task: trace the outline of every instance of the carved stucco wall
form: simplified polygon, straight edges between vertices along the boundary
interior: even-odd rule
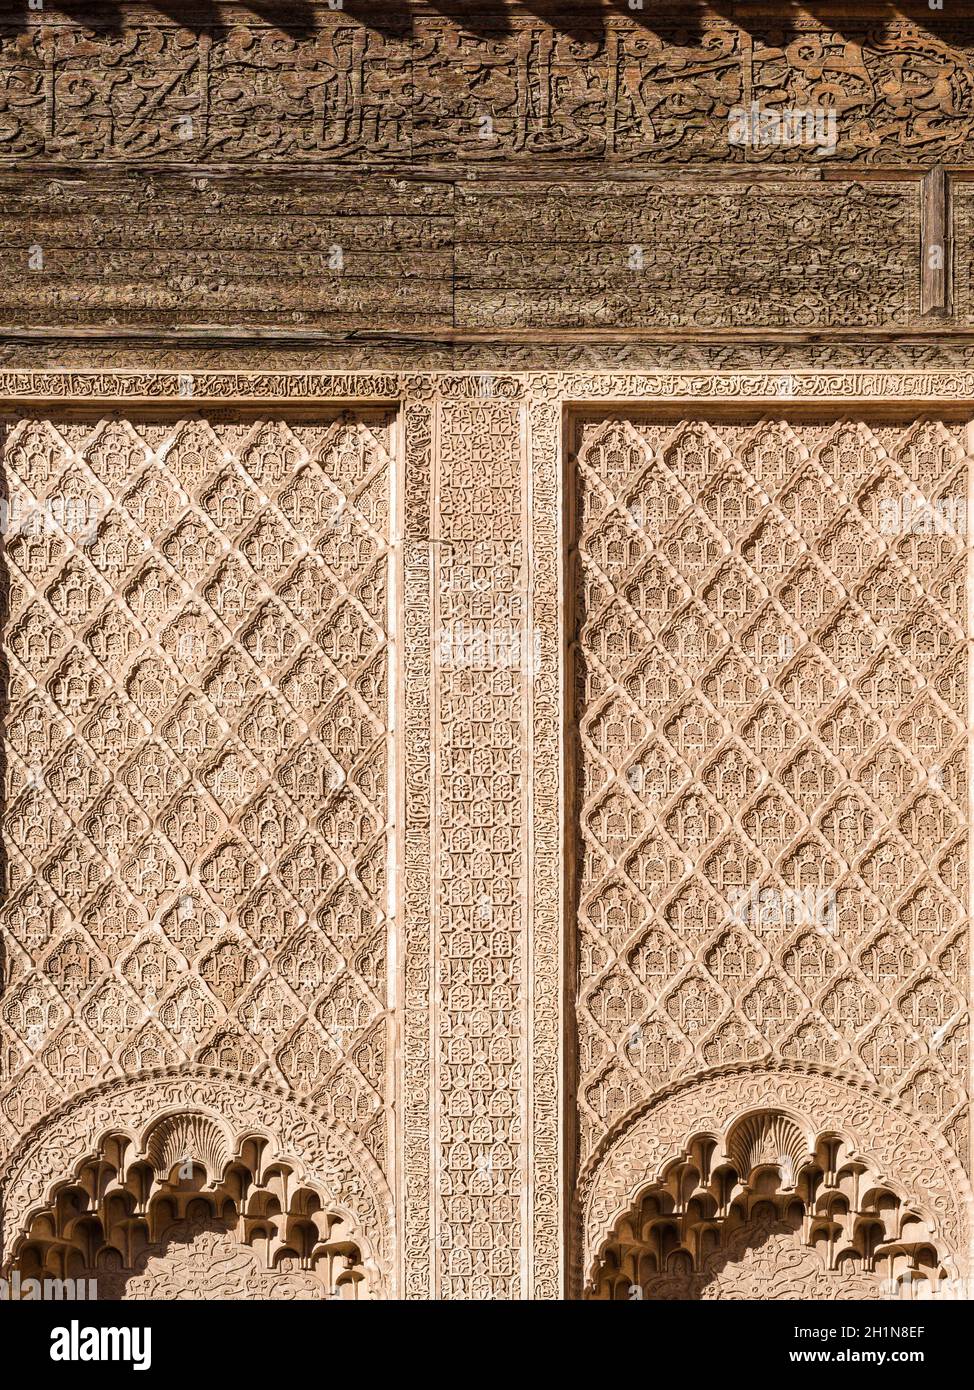
[[[580,1161],[585,1165],[609,1132],[663,1087],[694,1072],[779,1060],[815,1063],[883,1089],[966,1163],[969,1150],[967,996],[967,451],[964,425],[930,420],[906,425],[857,419],[730,421],[614,417],[576,421],[572,445],[577,541],[572,560],[574,685],[578,738],[576,782]]]
[[[108,418],[46,409],[10,424],[5,452],[17,526],[9,537],[11,718],[9,726],[9,871],[4,1103],[8,1173],[6,1254],[42,1249],[43,1221],[57,1222],[58,1192],[106,1141],[106,1121],[75,1106],[75,1149],[59,1147],[64,1102],[96,1078],[161,1076],[139,1092],[166,1110],[166,1075],[200,1077],[194,1096],[216,1115],[250,1083],[311,1103],[315,1126],[354,1144],[336,1189],[319,1176],[324,1201],[346,1204],[376,1293],[395,1287],[394,1260],[412,1296],[478,1297],[557,1296],[560,1284],[558,792],[557,407],[530,399],[517,379],[495,380],[486,398],[479,379],[334,378],[330,399],[377,400],[384,409],[248,411],[210,406],[162,419],[127,409]],[[402,681],[402,732],[393,733],[402,821],[396,873],[386,880],[391,682]],[[361,1198],[363,1144],[401,1198],[401,1227],[394,1240],[381,1182],[371,1206]],[[548,883],[529,896],[530,789],[540,808],[537,854]],[[526,507],[530,446],[541,507],[534,541]],[[136,1169],[150,1139],[133,1116],[126,1131]],[[265,1122],[283,1164],[308,1158]],[[548,588],[532,592],[525,566],[532,545]],[[523,740],[525,711],[539,709],[538,749]],[[388,664],[392,627],[403,621],[402,663]],[[38,1146],[55,1157],[43,1182],[32,1176]],[[19,1181],[34,1184],[26,1208],[9,1195]],[[541,604],[544,662],[531,642]],[[194,1219],[181,1203],[173,1239]],[[543,952],[532,958],[529,911]],[[149,1228],[143,1258],[160,1259]],[[391,614],[386,584],[404,595]],[[266,614],[262,646],[248,639]],[[172,1173],[155,1169],[164,1196]],[[386,986],[386,955],[399,967]],[[80,515],[92,534],[70,532]]]
[[[966,456],[962,427],[933,421],[904,427],[864,421],[720,423],[691,419],[662,424],[614,418],[577,424],[578,595],[579,867],[582,1156],[637,1102],[688,1070],[775,1055],[827,1064],[883,1085],[966,1152],[966,700]],[[905,524],[909,504],[944,521],[925,532]]]
[[[47,416],[22,420],[6,436],[6,849],[3,1122],[5,1150],[55,1107],[93,1082],[194,1061],[304,1095],[360,1139],[390,1175],[388,930],[391,803],[389,756],[390,553],[393,438],[388,413],[295,421]]]
[[[780,375],[731,375],[248,375],[196,373],[192,417],[240,442],[276,420],[321,446],[336,433],[360,460],[362,441],[381,440],[402,519],[394,568],[402,653],[396,672],[403,720],[393,734],[401,810],[395,893],[397,1073],[388,1073],[394,1141],[385,1172],[395,1195],[395,1215],[373,1157],[357,1143],[334,1169],[313,1157],[351,1133],[320,1093],[301,1102],[299,1075],[282,1091],[273,1051],[250,1080],[216,1069],[209,1054],[174,1061],[164,1074],[111,1081],[71,1102],[52,1086],[46,1116],[14,1144],[6,1175],[7,1251],[47,1210],[67,1175],[83,1167],[116,1116],[131,1134],[131,1163],[152,1152],[152,1116],[173,1108],[230,1117],[229,1152],[256,1123],[287,1167],[316,1175],[322,1198],[345,1210],[377,1293],[397,1285],[411,1297],[559,1296],[570,1250],[585,1275],[629,1207],[702,1128],[722,1135],[739,1117],[786,1103],[811,1147],[821,1133],[842,1133],[856,1159],[929,1223],[944,1268],[964,1268],[969,1198],[957,1125],[964,1078],[959,1068],[943,1081],[957,1099],[941,1116],[947,1137],[931,1130],[915,1079],[952,1062],[933,1055],[925,1036],[901,1074],[874,1073],[865,1059],[873,1017],[856,1033],[829,1022],[826,981],[805,1010],[815,1037],[833,1036],[833,1054],[805,1062],[785,1046],[747,1050],[702,1057],[668,1073],[635,1068],[625,1106],[580,1127],[578,1227],[563,1216],[575,1131],[559,1114],[576,1055],[562,999],[577,909],[563,867],[576,830],[563,776],[562,739],[569,717],[562,665],[561,597],[572,509],[562,481],[562,423],[565,401],[659,399],[665,413],[611,409],[629,449],[587,468],[608,511],[622,458],[652,467],[648,440],[681,438],[673,407],[710,441],[722,466],[731,466],[763,428],[781,446],[781,424],[723,426],[719,403],[748,398],[780,418]],[[923,483],[931,458],[944,462],[938,486],[955,485],[963,432],[949,418],[971,383],[962,375],[805,372],[786,379],[797,406],[813,402],[826,417],[810,429],[808,451],[846,440],[844,486],[864,488],[901,468]],[[39,415],[69,428],[72,402],[112,397],[128,421],[143,420],[147,398],[176,401],[186,375],[6,374],[13,444]],[[922,956],[895,998],[927,979],[958,1003],[946,1023],[953,1029],[966,991],[922,933],[902,947]],[[958,564],[945,554],[935,575],[924,545],[906,581],[918,605],[930,586],[946,609],[931,614],[931,631],[952,632],[948,581]],[[898,397],[947,415],[946,425],[862,424],[848,402],[889,403]],[[195,1238],[230,1239],[196,1210],[175,1227],[173,1249],[195,1248]],[[948,775],[960,734],[943,738],[944,798],[962,828],[967,816]],[[41,1067],[54,1036],[29,1039],[8,1084]],[[867,968],[853,927],[849,936],[827,946],[842,957],[834,975]],[[889,642],[924,682],[930,645],[911,662],[912,635],[893,642]],[[662,1123],[665,1087],[681,1073],[687,1076],[672,1122]],[[788,974],[762,936],[756,944],[769,984]],[[942,888],[939,901],[963,905],[964,868]],[[746,1044],[748,1011],[728,996],[727,1017]],[[898,811],[878,829],[911,848]],[[794,517],[784,525],[802,569],[804,536]],[[130,1085],[136,1109],[129,1121],[112,1096]],[[284,1104],[306,1107],[286,1130],[274,1117]],[[817,571],[810,599],[845,579]],[[361,403],[334,419],[314,400]],[[897,1002],[886,1023],[901,1034],[911,1025]],[[575,478],[578,439],[571,435],[569,479]],[[958,635],[936,669],[950,672]],[[919,750],[895,736],[910,766]],[[86,420],[71,426],[86,440],[94,426]],[[756,495],[737,482],[737,503]],[[863,535],[884,549],[866,518]],[[238,1249],[232,1268],[253,1267]],[[584,787],[584,767],[569,782]]]
[[[864,1200],[850,1252],[869,1263],[876,1204],[901,1212],[896,1240],[921,1227],[939,1270],[964,1272],[969,1224],[960,955],[935,951],[864,878],[868,901],[895,933],[904,977],[887,1001],[888,957],[845,935],[821,989],[792,979],[787,946],[762,933],[750,949],[767,994],[793,1000],[754,1023],[743,993],[699,977],[727,1006],[693,1055],[623,1061],[603,1111],[590,1105],[609,1064],[591,1056],[593,991],[608,969],[582,960],[586,906],[576,896],[577,792],[595,766],[576,756],[570,727],[587,702],[565,678],[575,603],[568,558],[576,531],[577,420],[626,422],[654,458],[681,420],[694,420],[736,464],[759,417],[785,415],[833,500],[845,486],[817,456],[832,431],[855,431],[845,459],[867,479],[899,474],[909,423],[928,413],[966,454],[962,409],[973,393],[968,222],[974,27],[963,15],[914,23],[867,3],[853,21],[748,6],[746,14],[538,5],[380,7],[347,0],[340,14],[313,4],[283,33],[242,5],[191,29],[146,6],[106,6],[89,30],[48,3],[42,18],[5,10],[0,21],[0,383],[8,479],[45,499],[72,470],[144,540],[179,593],[165,619],[146,627],[124,575],[102,577],[85,543],[34,577],[10,550],[9,677],[21,738],[63,734],[59,698],[131,701],[121,670],[157,660],[169,672],[174,718],[208,673],[178,664],[188,603],[246,667],[248,618],[226,624],[182,539],[174,552],[158,486],[137,492],[170,432],[176,497],[339,684],[316,777],[362,738],[347,789],[361,812],[347,841],[287,787],[288,752],[266,763],[246,740],[246,711],[275,696],[288,707],[260,727],[314,741],[325,711],[313,689],[292,701],[280,669],[240,715],[209,699],[208,717],[264,782],[241,807],[220,802],[210,754],[175,752],[187,780],[156,810],[122,787],[128,822],[99,798],[100,753],[86,802],[58,797],[62,744],[43,756],[38,787],[8,720],[9,881],[2,1068],[4,1257],[55,1258],[80,1201],[98,1209],[108,1251],[119,1212],[91,1183],[109,1168],[150,1213],[136,1264],[117,1275],[132,1297],[169,1285],[200,1296],[329,1296],[342,1260],[344,1296],[557,1297],[600,1278],[624,1248],[679,1166],[711,1199],[755,1115],[786,1110],[804,1202]],[[146,943],[164,936],[181,972],[118,1040],[94,1032],[85,1007],[106,983],[127,998],[140,945],[84,938],[111,918],[60,899],[46,829],[91,855],[121,900],[133,896],[117,827],[153,836],[209,900],[214,840],[184,859],[190,821],[164,817],[184,796],[206,808],[259,878],[285,897],[321,951],[274,950],[245,901],[210,903],[243,969],[220,970],[209,942],[187,955],[154,910],[134,908]],[[872,1273],[831,1267],[816,1244],[793,1244],[792,1195],[756,1184],[722,1228],[733,1268],[666,1271],[727,1296],[865,1289]],[[835,153],[728,145],[728,110],[753,101],[777,110],[826,102],[838,115]],[[965,694],[954,685],[939,700],[946,848],[966,830]],[[768,586],[767,611],[843,596],[872,611],[836,557],[820,557],[796,514],[790,525],[815,576]],[[900,579],[964,647],[958,573],[907,555],[890,561]],[[192,485],[194,429],[259,506],[252,520],[226,530],[217,496]],[[266,459],[319,479],[311,512],[286,513],[283,492],[249,477],[259,430],[278,436]],[[339,572],[327,557],[333,526],[358,525],[354,476],[369,454],[362,519],[385,569],[385,590],[365,557]],[[242,818],[273,802],[293,847],[250,850]],[[869,796],[875,839],[916,852],[901,810]],[[936,764],[888,712],[861,696],[910,767]],[[960,919],[966,912],[964,861],[925,865]],[[923,690],[957,674],[889,635]],[[278,541],[249,531],[276,518],[301,553],[274,579]],[[180,1187],[164,1163],[184,1136],[202,1162]],[[835,989],[847,978],[878,1011],[858,1027]],[[940,221],[947,265],[932,297],[923,270]],[[293,986],[301,986],[267,1026],[246,1002]],[[590,465],[591,496],[620,500],[605,457]],[[81,932],[96,979],[51,946]],[[333,938],[348,921],[358,891],[363,952]],[[811,814],[804,829],[824,856],[844,854]],[[69,715],[67,740],[88,745],[89,709]],[[949,1050],[932,1051],[923,1029],[936,1010]],[[40,662],[47,630],[64,644],[36,673],[16,652]],[[290,605],[326,600],[333,605],[314,626]],[[377,645],[355,662],[357,612]],[[41,1012],[14,994],[35,973]],[[745,402],[752,418],[733,432],[724,412]],[[243,1183],[264,1224],[239,1218]],[[210,1031],[189,1039],[183,999]],[[751,477],[763,507],[775,507],[768,481]],[[732,551],[730,518],[708,523]],[[333,949],[340,976],[317,978]],[[324,531],[308,519],[334,501]],[[70,605],[101,594],[90,617]]]

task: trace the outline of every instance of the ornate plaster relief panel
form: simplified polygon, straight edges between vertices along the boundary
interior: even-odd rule
[[[3,999],[8,1008],[6,1250],[33,1247],[56,1205],[59,1174],[83,1170],[99,1146],[118,1144],[122,1168],[150,1161],[154,1131],[134,1120],[119,1138],[100,1103],[120,1073],[147,1075],[138,1095],[151,1101],[194,1074],[190,1111],[247,1113],[242,1074],[309,1107],[286,1131],[262,1118],[269,1145],[308,1185],[308,1148],[355,1145],[329,1188],[334,1163],[313,1162],[336,1219],[349,1219],[381,1291],[398,1263],[409,1296],[556,1296],[561,1286],[558,751],[557,497],[560,410],[512,377],[353,376],[206,381],[185,373],[171,384],[241,407],[265,389],[308,406],[311,393],[377,404],[340,417],[320,406],[305,410],[314,423],[267,409],[246,423],[210,404],[186,420],[80,420],[62,411],[15,413],[4,454],[13,487],[60,516],[64,480],[83,480],[112,522],[111,575],[101,581],[102,550],[70,545],[59,527],[41,528],[39,556],[10,555],[12,689],[17,710],[37,707],[55,759],[98,727],[98,754],[128,769],[151,747],[177,778],[173,788],[120,789],[133,830],[111,857],[95,837],[91,893],[64,902],[46,870],[53,854],[9,823],[16,863],[6,923],[16,970]],[[364,1007],[381,1000],[387,697],[391,622],[382,581],[388,556],[393,405],[403,401],[403,764],[401,995],[400,1237],[390,1246],[382,1179],[359,1134],[391,1174],[379,1105],[393,1079],[383,1063],[384,1020]],[[106,775],[91,755],[93,791],[77,806],[52,796],[51,821],[86,861],[87,830],[101,824]],[[63,935],[93,934],[95,975],[67,998],[47,964]],[[265,606],[297,637],[271,666],[268,691],[246,639]],[[212,1243],[229,1197],[216,1163],[211,1208],[180,1211],[176,1244]],[[315,853],[246,841],[244,819],[267,800]],[[190,867],[198,903],[163,879],[149,912],[126,877],[146,865],[145,847],[177,879]],[[203,968],[224,938],[253,963],[226,1003]],[[174,970],[144,998],[124,973],[147,942]],[[253,706],[277,697],[276,719],[295,736],[267,762]],[[11,800],[47,793],[43,773],[31,787],[31,761],[11,743]],[[219,728],[219,739],[170,742],[185,703]],[[103,660],[88,642],[108,617],[139,634]],[[354,836],[326,835],[321,823],[340,792],[355,802]],[[60,612],[64,570],[81,570],[98,602]],[[106,986],[119,997],[107,1016],[125,1036],[102,1034],[84,1010]],[[263,937],[287,927],[321,937],[307,959]],[[247,1008],[260,992],[292,1008],[268,1031]],[[290,689],[309,650],[328,689]],[[83,683],[65,712],[62,664],[73,653]],[[135,703],[133,674],[153,662],[152,708]],[[61,1042],[76,1028],[84,1049],[80,1065],[58,1067]],[[147,567],[166,601],[159,609],[135,605]],[[191,649],[178,624],[202,611],[192,642],[219,635],[215,648]],[[13,638],[30,617],[57,652]],[[19,1001],[28,980],[41,996],[43,1038],[35,1032],[32,1000]],[[198,1039],[181,1026],[187,992],[200,1019]],[[188,835],[213,824],[188,865],[181,850]],[[235,668],[216,700],[206,684],[229,661]],[[226,806],[255,759],[264,775]],[[527,908],[531,855],[545,870]],[[127,719],[120,732],[99,713],[107,701]],[[539,739],[524,741],[524,718],[537,707]],[[104,941],[103,923],[121,915],[120,942]],[[119,903],[107,919],[92,906],[98,892]],[[236,757],[232,787],[215,774],[232,752]],[[212,918],[211,938],[191,943],[186,933]],[[344,980],[339,1018],[321,1014]],[[313,559],[323,560],[324,579],[299,580]],[[321,735],[309,769],[294,756]],[[191,797],[197,809],[181,820],[168,813]],[[222,611],[249,584],[254,601]],[[164,1259],[148,1230],[144,1259]],[[542,613],[539,658],[529,633]],[[266,912],[250,911],[251,901],[271,892]],[[327,981],[304,978],[332,960]],[[290,554],[293,530],[309,554]],[[301,604],[324,609],[313,624]],[[533,523],[525,499],[540,501]]]
[[[583,1165],[628,1116],[678,1079],[719,1069],[808,1062],[881,1090],[968,1163],[967,526],[968,437],[964,425],[929,418],[903,424],[862,417],[722,420],[698,415],[665,418],[636,415],[579,419],[571,444],[576,540],[571,559],[574,697],[577,725],[575,798],[579,1158]]]
[[[894,806],[877,790],[858,814],[877,818],[866,849],[854,854],[839,823],[824,823],[787,789],[783,762],[749,745],[738,723],[758,717],[759,691],[726,737],[750,767],[771,774],[763,793],[794,801],[796,834],[770,864],[775,884],[805,886],[802,866],[844,862],[869,904],[868,934],[822,938],[839,963],[819,988],[788,972],[780,931],[752,924],[738,953],[697,941],[701,959],[677,964],[656,1018],[675,1044],[670,1071],[641,1070],[617,1024],[618,988],[603,1026],[594,1022],[594,989],[611,964],[581,978],[584,1045],[606,1050],[581,1080],[583,1162],[578,1169],[579,1239],[565,1215],[573,1184],[572,1128],[562,1117],[566,1091],[574,1091],[571,1011],[563,998],[576,924],[583,929],[564,855],[578,841],[561,744],[576,698],[563,678],[566,528],[576,506],[581,530],[596,543],[599,523],[627,502],[626,458],[637,482],[672,445],[687,456],[659,473],[683,507],[668,529],[654,530],[648,512],[632,543],[691,545],[701,535],[720,551],[711,570],[668,562],[691,593],[675,610],[698,613],[697,632],[725,631],[765,696],[792,705],[758,660],[766,646],[714,589],[726,567],[751,570],[759,611],[806,635],[787,662],[805,657],[850,686],[845,693],[862,725],[882,726],[865,753],[890,746],[919,777],[925,744],[904,731],[919,695],[893,708],[846,673],[845,634],[890,630],[879,644],[941,711],[943,787],[929,790],[942,814],[958,820],[944,850],[960,842],[965,772],[957,757],[964,707],[941,688],[963,643],[963,555],[943,551],[949,535],[905,537],[904,546],[883,531],[881,480],[890,478],[918,504],[923,495],[948,499],[967,441],[949,413],[974,390],[966,371],[44,371],[0,372],[9,485],[46,504],[78,477],[116,514],[118,581],[103,576],[87,546],[69,548],[57,505],[38,540],[53,550],[37,571],[16,551],[8,562],[11,711],[56,741],[31,786],[32,761],[12,740],[7,808],[40,806],[58,843],[82,848],[138,924],[137,938],[116,948],[96,934],[89,901],[63,900],[25,809],[8,820],[12,878],[5,919],[8,960],[17,968],[0,1006],[32,977],[39,992],[40,1039],[24,1011],[2,1016],[8,1151],[3,1168],[4,1258],[12,1248],[33,1249],[64,1203],[64,1175],[98,1170],[100,1153],[123,1175],[145,1174],[149,1204],[169,1201],[167,1155],[184,1142],[205,1171],[206,1210],[183,1194],[170,1241],[147,1230],[143,1266],[126,1273],[133,1295],[173,1279],[192,1291],[228,1287],[207,1278],[193,1252],[205,1248],[242,1289],[267,1287],[266,1248],[281,1252],[275,1296],[328,1289],[333,1264],[359,1252],[345,1288],[412,1297],[560,1297],[570,1253],[588,1274],[634,1203],[657,1199],[665,1169],[703,1124],[733,1148],[742,1115],[785,1106],[809,1143],[838,1127],[863,1164],[888,1186],[899,1170],[908,1191],[894,1192],[912,1223],[917,1191],[929,1193],[931,1238],[940,1259],[964,1249],[968,1195],[955,1144],[964,1085],[948,1055],[923,1044],[926,1014],[912,1020],[908,990],[923,985],[923,999],[966,996],[947,949],[960,938],[964,873],[945,880],[950,855],[930,854],[924,874],[954,908],[942,941],[897,915],[915,883],[886,891],[888,856],[868,857],[889,841],[912,864],[917,858],[909,789]],[[395,940],[397,1066],[361,1044],[387,1036],[378,1009],[331,1059],[334,1040],[319,1008],[330,996],[292,987],[288,951],[261,944],[281,914],[243,918],[243,907],[213,896],[222,880],[208,866],[222,844],[243,839],[243,820],[265,794],[314,839],[316,872],[336,866],[337,887],[359,890],[369,937]],[[109,703],[128,715],[134,750],[165,744],[185,776],[159,810],[121,784],[133,846],[153,846],[180,871],[189,826],[209,825],[202,813],[175,823],[165,810],[190,796],[218,822],[212,839],[192,856],[200,903],[217,919],[214,939],[187,956],[189,918],[154,922],[126,877],[127,856],[118,838],[90,836],[104,815],[110,741],[86,756],[93,792],[76,806],[46,785],[67,750],[88,751],[90,714],[61,708],[92,683],[95,708]],[[641,803],[635,889],[652,905],[654,922],[685,885],[719,898],[701,862],[732,844],[761,860],[773,846],[744,822],[762,788],[698,842],[666,820],[682,804],[683,784],[657,807]],[[718,651],[702,668],[687,646],[691,625],[653,624],[641,565],[636,574],[609,540],[594,598],[631,616],[611,626],[611,660],[637,635],[658,650],[657,671],[708,701],[706,678],[734,683]],[[334,950],[363,988],[373,977],[334,935],[350,918],[343,907],[326,923],[333,886],[302,878],[292,847],[260,839],[240,863],[247,902],[268,884],[299,917],[295,929],[321,933],[319,962]],[[313,1239],[305,1218],[313,1205],[336,1237],[319,1242],[315,1284],[290,1277],[292,1246],[233,1227],[232,1174],[247,1174],[262,1194],[268,1174],[294,1194],[294,1226]],[[323,783],[313,809],[290,788],[294,750],[318,740],[326,753],[315,778],[345,749],[356,753],[341,788],[362,810],[360,839],[334,838],[321,821],[336,791]],[[224,1003],[240,978],[203,967],[220,941],[233,942],[259,969],[244,979],[239,999],[284,986],[297,997],[282,1033],[255,1034],[239,1003]],[[101,986],[61,968],[57,944],[76,933],[139,1016],[117,1044],[84,1015]],[[628,800],[623,816],[608,817],[625,872],[621,837],[636,810],[621,766],[585,749],[568,768],[570,788],[600,776],[585,806],[582,862],[606,843],[595,829],[599,797],[617,789]],[[801,1060],[787,1045],[803,1022],[771,1007],[755,1025],[735,961],[757,957],[754,982],[802,1000],[809,1037],[835,1052],[825,1062]],[[154,1003],[137,994],[126,973],[143,939],[176,958],[182,973]],[[754,1278],[776,1288],[794,1263],[817,1281],[819,1251],[793,1253],[766,1210],[748,1218],[785,1262],[761,1258]],[[264,662],[271,690],[246,644],[255,618],[268,605],[300,634],[290,655]],[[165,734],[185,700],[207,701],[206,716],[221,723],[213,755],[173,746]],[[211,671],[229,655],[258,674],[258,689],[239,713],[206,694]],[[805,741],[827,765],[858,775],[860,759],[827,741],[843,692],[814,710]],[[868,1043],[887,1021],[897,1037],[912,1029],[921,1055],[875,1081]],[[723,1001],[706,1028],[683,1033],[664,1003],[685,981],[696,981],[697,998]],[[865,957],[888,930],[902,956],[919,963],[885,996]],[[194,604],[222,639],[190,670],[175,626]],[[277,696],[277,727],[307,724],[269,763],[248,711]],[[651,894],[649,834],[702,865]],[[255,603],[233,626],[213,585],[222,565],[259,587]],[[189,547],[173,560],[165,547],[189,518],[222,549],[197,580]],[[150,659],[173,697],[156,717],[133,699],[126,676]],[[233,751],[266,778],[238,809],[214,767]],[[340,688],[293,704],[288,677],[304,651]],[[780,515],[783,573],[750,563],[746,539]],[[133,606],[150,561],[183,597],[159,613]],[[321,559],[330,590],[323,621],[308,624],[308,588],[292,577]],[[840,980],[852,977],[877,1012],[858,1029],[844,1026]],[[195,1041],[178,1024],[190,1014],[174,1004],[186,992],[215,1011],[210,1033]],[[274,478],[283,463],[318,480],[310,513]],[[890,419],[891,402],[913,413],[919,400],[942,423],[926,436]],[[139,646],[93,644],[110,612],[132,624]],[[307,555],[252,549],[272,519]],[[133,1074],[138,1040],[150,1023],[163,1069]],[[721,419],[721,407],[750,401],[771,434]],[[858,516],[860,574],[840,546],[842,516]],[[371,853],[395,821],[399,849],[394,870]],[[80,566],[95,603],[85,620],[70,606]],[[389,734],[396,743],[399,812],[377,784],[390,775]],[[582,724],[594,727],[606,690],[580,691]],[[55,1065],[76,1053],[52,1045],[74,1037],[95,1070]],[[48,662],[38,641],[15,636],[35,613],[34,631],[61,645]],[[952,1107],[928,1122],[926,1076]],[[838,505],[826,525],[810,533],[815,496]],[[256,510],[235,523],[218,510],[256,494]],[[563,413],[594,402],[562,448]],[[400,690],[394,730],[375,682]],[[348,692],[353,723],[336,714],[325,736],[322,720]],[[912,606],[884,614],[879,596],[913,594]],[[954,637],[934,666],[926,634]],[[327,527],[316,531],[314,505],[336,502]],[[624,716],[635,729],[650,717],[638,699]],[[179,431],[205,429],[211,454]],[[258,426],[278,432],[254,457]],[[175,1135],[161,1122],[172,1112],[188,1118]],[[245,1151],[246,1135],[262,1135],[262,1155]],[[33,886],[38,909],[16,915]],[[165,483],[181,503],[167,516]],[[621,955],[621,967],[646,992],[637,972]]]
[[[388,938],[391,917],[390,586],[395,424],[387,409],[300,419],[209,414],[82,417],[52,411],[19,420],[5,439],[7,612],[3,648],[7,669],[4,947],[2,1132],[6,1151],[47,1113],[93,1083],[193,1062],[279,1087],[307,1100],[358,1139],[384,1173],[391,1173]]]

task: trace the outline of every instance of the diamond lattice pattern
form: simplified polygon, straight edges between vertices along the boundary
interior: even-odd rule
[[[776,1057],[820,1063],[881,1085],[965,1152],[967,820],[965,592],[966,451],[963,427],[922,420],[906,426],[862,422],[671,423],[619,419],[577,423],[574,674],[577,729],[577,903],[581,1137],[586,1155],[622,1114],[681,1073]]]

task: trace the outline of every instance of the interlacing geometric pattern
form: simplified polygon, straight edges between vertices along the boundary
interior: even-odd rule
[[[619,1118],[676,1076],[734,1062],[781,1058],[820,1063],[877,1083],[949,1140],[966,1162],[967,849],[965,582],[966,453],[963,426],[926,421],[902,424],[766,419],[758,423],[602,419],[576,425],[575,670],[577,726],[577,910],[580,1146],[583,1160]]]
[[[443,944],[437,972],[444,1018],[435,1069],[445,1097],[437,1131],[441,1298],[514,1299],[525,1296],[519,1259],[524,1179],[524,1120],[519,1095],[522,1078],[524,963],[521,921],[524,847],[522,690],[531,657],[524,626],[524,550],[517,534],[522,425],[518,406],[501,400],[486,402],[446,401],[440,410],[440,545],[437,549],[437,758],[440,781],[437,834],[437,921]]]
[[[745,1117],[733,1130],[725,1147],[716,1134],[697,1137],[686,1154],[640,1196],[634,1208],[618,1224],[603,1255],[589,1296],[597,1299],[852,1300],[938,1295],[947,1276],[937,1252],[927,1215],[881,1182],[839,1136],[820,1136],[811,1144],[790,1117],[767,1113]]]
[[[359,1134],[385,1167],[387,1083],[388,619],[390,428],[388,412],[295,419],[198,418],[189,411],[182,419],[22,419],[6,439],[8,613],[5,628],[8,712],[5,727],[7,895],[0,923],[8,960],[0,1014],[3,1150],[64,1098],[92,1082],[191,1060],[261,1079],[311,1098]]]

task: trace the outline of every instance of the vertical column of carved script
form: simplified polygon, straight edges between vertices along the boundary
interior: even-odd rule
[[[433,496],[433,443],[435,406],[428,386],[422,399],[409,398],[402,411],[403,502],[401,735],[402,802],[400,946],[402,990],[399,1018],[400,1211],[399,1236],[403,1297],[429,1300],[435,1278],[433,1247],[434,1170],[431,1141],[433,1074],[431,1054],[435,988],[432,856],[433,817],[431,741],[433,737],[432,669],[433,665],[433,544],[430,539]]]
[[[385,1167],[387,1102],[388,568],[390,426],[384,417],[326,423],[25,420],[12,431],[3,455],[10,498],[6,545],[10,600],[4,651],[9,665],[5,832],[9,892],[1,918],[10,978],[0,1009],[6,1091],[0,1108],[11,1139],[69,1093],[97,1080],[192,1060],[275,1082],[311,1099],[362,1137]]]
[[[505,400],[447,400],[441,403],[439,427],[439,523],[435,619],[439,779],[436,823],[439,1023],[437,1037],[439,1189],[439,1291],[442,1297],[516,1298],[521,1290],[523,964],[521,911],[523,856],[523,690],[526,641],[523,618],[522,435],[520,406]]]
[[[129,17],[123,32],[97,32],[37,14],[38,23],[6,22],[0,29],[0,85],[9,95],[0,137],[0,159],[55,158],[77,161],[113,157],[170,161],[394,158],[442,163],[527,155],[537,159],[608,159],[665,163],[817,160],[818,152],[781,132],[782,119],[792,110],[835,113],[838,158],[864,163],[969,159],[974,68],[967,27],[935,36],[924,26],[892,18],[878,30],[867,18],[855,34],[800,20],[806,40],[781,46],[779,35],[752,36],[728,18],[712,16],[694,39],[680,20],[654,21],[654,30],[624,12],[592,13],[587,36],[581,40],[574,15],[571,31],[514,12],[505,16],[505,32],[482,34],[435,14],[384,21],[382,33],[347,12],[316,7],[314,33],[286,36],[240,12],[231,25],[193,30],[151,14]],[[762,141],[728,146],[728,114],[753,100],[765,116]],[[471,79],[467,86],[454,81],[458,62]],[[490,113],[493,122],[486,130],[476,117]]]
[[[526,661],[530,765],[528,778],[531,801],[530,834],[526,872],[529,883],[527,936],[530,967],[527,990],[530,1025],[528,1093],[532,1112],[527,1166],[532,1177],[526,1207],[531,1217],[531,1298],[561,1298],[566,1247],[563,1223],[564,1146],[563,1099],[565,1079],[564,986],[565,974],[564,889],[564,831],[562,815],[564,704],[562,613],[559,582],[563,566],[562,533],[563,499],[562,407],[560,397],[545,383],[532,388],[528,409],[529,488],[525,505],[532,537],[527,620],[532,639]]]
[[[908,427],[845,421],[827,425],[772,420],[748,426],[688,420],[673,426],[617,420],[583,427],[578,449],[575,661],[580,783],[578,787],[579,1112],[583,1154],[629,1109],[681,1073],[776,1057],[822,1064],[880,1085],[967,1153],[966,562],[966,458],[961,428],[928,421]]]

